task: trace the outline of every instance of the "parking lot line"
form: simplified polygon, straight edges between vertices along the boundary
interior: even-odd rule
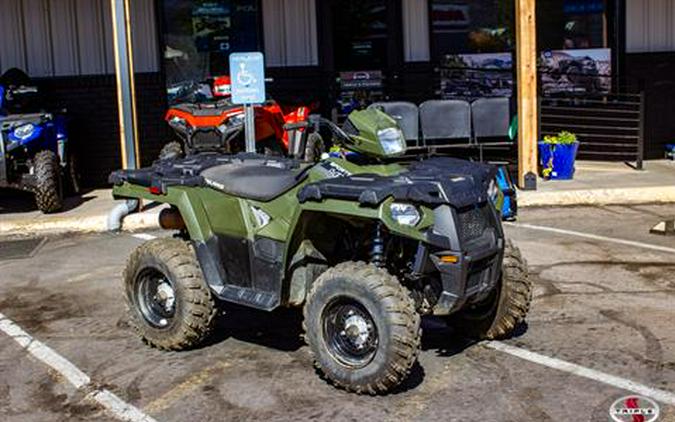
[[[149,241],[147,240],[152,240],[158,237],[156,236],[145,233],[133,233],[132,236],[139,239]]]
[[[606,242],[636,247],[646,249],[675,254],[675,248],[673,248],[628,240],[597,235],[581,232],[545,226],[541,226],[524,223],[505,222],[504,224],[509,226],[529,229],[579,237]]]
[[[648,397],[663,403],[675,406],[675,394],[668,391],[650,387],[646,385],[624,378],[616,376],[551,357],[510,345],[500,341],[488,341],[481,343],[486,347],[512,355],[521,359],[561,371],[569,373],[641,395]]]
[[[156,420],[129,403],[125,402],[109,390],[98,388],[92,382],[90,377],[61,355],[38,340],[34,338],[6,316],[0,313],[0,330],[14,340],[31,355],[57,372],[78,390],[91,391],[85,396],[97,403],[119,420],[133,422],[156,422]]]

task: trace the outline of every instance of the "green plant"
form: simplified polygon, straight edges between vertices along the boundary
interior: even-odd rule
[[[543,142],[549,144],[563,144],[567,145],[576,143],[578,141],[577,137],[574,133],[567,131],[562,131],[555,135],[545,135]]]

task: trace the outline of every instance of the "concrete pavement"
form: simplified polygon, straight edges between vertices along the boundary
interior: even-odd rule
[[[631,392],[532,362],[477,344],[470,344],[435,320],[425,320],[422,351],[411,377],[399,390],[386,396],[374,397],[346,394],[327,385],[313,371],[308,350],[301,339],[301,313],[295,309],[269,313],[226,307],[214,336],[204,347],[186,352],[164,352],[144,346],[128,325],[121,293],[120,274],[131,251],[142,241],[126,233],[50,237],[46,244],[31,258],[0,261],[0,313],[91,377],[92,385],[109,391],[157,421],[220,420],[338,421],[347,420],[408,421],[466,420],[495,421],[608,421],[610,404]],[[530,316],[516,337],[503,343],[666,391],[675,393],[675,358],[673,254],[520,227],[507,226],[508,235],[519,245],[531,268],[535,289]],[[117,420],[88,398],[88,390],[77,389],[5,334],[0,332],[0,421],[110,421]],[[631,240],[675,248],[675,239],[646,234],[652,220],[670,212],[670,206],[610,206],[606,207],[530,208],[522,212],[520,223]],[[662,421],[675,421],[675,407],[661,402]]]

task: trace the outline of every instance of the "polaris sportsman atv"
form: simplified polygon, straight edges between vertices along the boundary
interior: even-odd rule
[[[315,164],[253,154],[224,155],[202,154],[183,159],[158,161],[149,169],[116,171],[110,177],[115,198],[139,198],[171,204],[160,216],[161,227],[176,231],[175,236],[149,241],[134,250],[124,273],[124,291],[133,327],[148,344],[165,350],[182,350],[199,345],[214,327],[218,299],[268,311],[284,306],[303,306],[305,338],[317,367],[333,385],[358,393],[379,394],[391,390],[406,378],[419,354],[422,315],[439,315],[467,336],[492,339],[508,336],[526,318],[532,296],[527,266],[518,249],[505,238],[498,212],[488,192],[496,174],[491,166],[449,158],[433,158],[407,166],[387,162],[403,153],[406,145],[397,123],[378,109],[351,112],[343,129],[317,117],[314,121],[329,126],[335,142],[372,160],[367,164],[358,164],[346,158],[327,158]]]
[[[0,79],[0,187],[7,187],[34,192],[37,206],[42,212],[49,213],[59,211],[63,205],[64,189],[76,194],[79,190],[79,182],[75,168],[74,157],[70,151],[66,126],[66,119],[64,115],[45,112],[39,108],[39,100],[37,88],[28,85],[29,79],[27,75],[18,69],[9,69]]]

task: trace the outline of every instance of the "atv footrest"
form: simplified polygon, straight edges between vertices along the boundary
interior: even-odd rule
[[[232,285],[227,285],[217,292],[218,297],[223,300],[263,310],[270,311],[279,306],[280,301],[279,296],[275,294]]]

